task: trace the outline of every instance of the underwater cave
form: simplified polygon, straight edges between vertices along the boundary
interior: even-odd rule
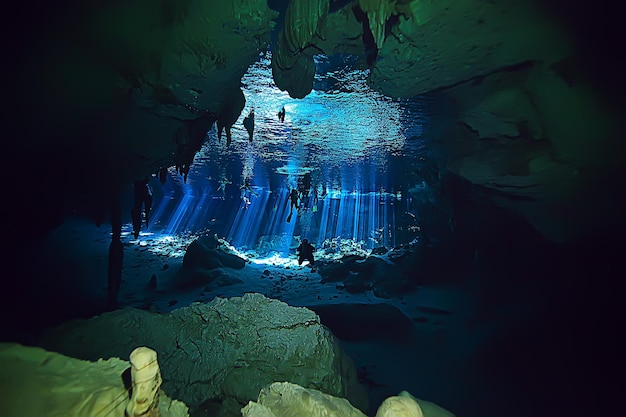
[[[615,415],[625,392],[621,300],[625,225],[623,62],[611,59],[619,47],[615,9],[608,2],[592,9],[559,1],[293,0],[142,0],[130,3],[44,5],[13,10],[15,21],[3,28],[7,45],[4,125],[6,190],[1,217],[5,236],[0,368],[0,415],[136,416],[140,415],[243,416],[341,415],[482,416]],[[161,366],[149,375],[159,399],[145,412],[135,348],[152,348],[157,356],[138,350]],[[406,414],[385,410],[390,398],[414,408]]]

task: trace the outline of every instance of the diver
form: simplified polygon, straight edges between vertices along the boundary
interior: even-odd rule
[[[308,260],[311,267],[315,266],[314,265],[314,257],[313,253],[315,249],[309,242],[308,239],[304,238],[301,243],[296,250],[298,254],[298,264],[301,265],[304,260]]]
[[[252,142],[253,138],[254,124],[254,120],[255,116],[254,111],[254,107],[243,121],[243,124],[249,135],[249,141]]]
[[[328,193],[328,191],[326,187],[320,184],[318,187],[318,194],[319,198],[324,199]]]
[[[241,191],[241,197],[245,204],[244,208],[247,208],[251,203],[251,197],[252,195],[257,196],[257,195],[252,188],[249,178],[245,178],[243,183],[240,187]]]
[[[278,113],[278,117],[279,121],[284,122],[285,114],[285,110],[284,105],[281,110]]]
[[[226,185],[231,184],[233,183],[223,175],[219,181],[220,186],[216,189],[216,193],[221,191],[222,195],[221,199],[225,199],[226,187]]]
[[[288,204],[290,204],[290,211],[286,221],[290,222],[294,208],[298,209],[298,201],[300,197],[298,190],[294,188],[291,191],[288,198]]]

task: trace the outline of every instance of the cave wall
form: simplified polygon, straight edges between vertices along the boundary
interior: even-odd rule
[[[454,101],[458,112],[456,124],[445,137],[449,170],[476,185],[490,189],[494,203],[526,218],[546,239],[556,242],[567,242],[583,238],[586,234],[609,229],[623,223],[620,219],[624,206],[614,191],[623,175],[620,161],[625,153],[616,119],[587,81],[579,79],[568,81],[552,67],[534,63],[504,70],[476,80],[458,85],[445,91]],[[565,62],[558,65],[571,66],[572,62]]]
[[[246,104],[238,83],[250,64],[270,45],[275,22],[285,22],[274,39],[272,65],[275,83],[294,97],[303,97],[311,91],[315,69],[313,55],[343,53],[359,55],[356,65],[370,70],[370,85],[391,97],[409,97],[437,90],[454,101],[458,125],[444,138],[447,168],[454,174],[494,191],[494,202],[526,218],[546,239],[565,242],[616,223],[624,206],[615,200],[612,189],[623,177],[622,158],[625,152],[619,104],[620,66],[601,51],[616,47],[614,10],[603,2],[589,8],[560,1],[466,0],[448,3],[419,0],[388,1],[374,0],[335,1],[299,0],[271,3],[285,13],[280,19],[264,0],[178,1],[171,0],[83,4],[70,0],[56,5],[16,6],[10,23],[1,29],[8,41],[5,72],[8,80],[5,98],[11,111],[4,115],[8,149],[5,153],[13,205],[3,208],[4,227],[17,239],[58,222],[78,195],[98,196],[97,201],[105,201],[122,187],[169,164],[189,165],[207,130],[216,122],[228,130]],[[34,181],[16,187],[26,176]]]
[[[5,126],[11,134],[7,156],[9,179],[15,189],[11,194],[13,205],[3,209],[3,223],[15,239],[34,234],[59,222],[72,206],[72,201],[85,196],[105,202],[123,187],[181,159],[190,163],[195,152],[187,152],[189,148],[199,148],[212,124],[217,120],[229,130],[246,103],[240,88],[240,79],[249,67],[268,46],[277,13],[269,9],[265,0],[231,1],[168,0],[85,4],[70,0],[59,4],[16,7],[12,12],[13,23],[2,28],[6,39],[12,39],[7,52],[6,76],[11,82],[4,96],[11,108]],[[19,186],[26,178],[33,181],[31,185]]]
[[[624,205],[616,201],[612,188],[624,174],[621,163],[625,151],[619,114],[606,90],[599,87],[596,73],[604,68],[591,66],[587,60],[598,56],[589,53],[589,40],[575,31],[583,10],[556,2],[467,0],[451,3],[416,1],[354,0],[331,14],[323,3],[311,13],[311,1],[290,2],[284,31],[280,35],[272,63],[277,85],[296,97],[304,97],[312,88],[314,54],[344,52],[360,54],[363,67],[370,67],[370,86],[392,97],[410,97],[436,90],[449,96],[454,104],[458,126],[451,127],[443,138],[446,158],[447,167],[452,173],[480,186],[491,189],[495,204],[525,218],[546,239],[556,242],[567,242],[623,223],[620,219]],[[602,32],[589,32],[589,28],[598,28],[593,19],[606,18],[603,14],[590,12],[584,30],[585,34],[602,41]]]

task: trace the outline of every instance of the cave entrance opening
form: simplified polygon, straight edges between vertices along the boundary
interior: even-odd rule
[[[246,103],[239,119],[232,129],[232,141],[229,146],[218,138],[215,127],[207,133],[206,142],[195,158],[186,182],[170,168],[171,180],[162,186],[154,179],[154,205],[150,230],[138,238],[171,244],[173,240],[208,233],[223,237],[241,252],[253,253],[253,257],[286,257],[304,237],[329,255],[343,255],[347,252],[365,253],[376,247],[393,247],[415,241],[420,231],[419,204],[432,204],[437,197],[439,177],[437,162],[422,136],[437,105],[435,96],[427,96],[411,99],[392,99],[369,89],[367,82],[368,72],[354,67],[355,60],[349,56],[316,56],[316,63],[322,70],[316,77],[313,91],[303,99],[292,99],[272,81],[269,51],[250,67],[242,82]],[[252,141],[242,121],[253,110],[255,114],[254,136]],[[299,191],[298,208],[293,210],[289,195],[294,188]]]

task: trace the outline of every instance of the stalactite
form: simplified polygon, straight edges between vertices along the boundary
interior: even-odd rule
[[[292,97],[302,98],[311,91],[315,72],[315,66],[312,56],[302,52],[310,45],[317,30],[319,22],[327,15],[330,7],[328,0],[295,0],[290,3],[286,12],[285,29],[280,33],[275,52],[272,56],[274,77],[278,87],[289,92]]]
[[[153,199],[151,190],[148,184],[148,178],[134,182],[134,202],[131,214],[135,239],[139,237],[141,226],[142,209],[144,214],[147,228],[149,224],[149,215],[152,205]]]
[[[374,37],[375,42],[378,48],[381,49],[384,43],[385,37],[385,25],[390,16],[395,13],[396,4],[396,0],[359,0],[359,6],[367,15],[369,22],[370,29]]]
[[[310,42],[317,29],[319,20],[327,14],[329,9],[329,0],[295,0],[290,3],[286,13],[286,24],[283,32],[290,52],[296,52],[305,48]]]

